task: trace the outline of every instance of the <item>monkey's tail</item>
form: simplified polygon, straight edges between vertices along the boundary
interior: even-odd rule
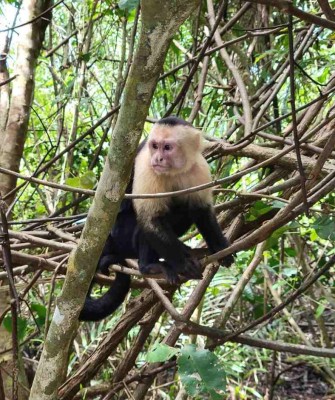
[[[113,284],[107,292],[101,297],[97,299],[93,299],[88,296],[85,301],[84,306],[79,316],[79,320],[86,321],[98,321],[105,318],[111,314],[121,305],[125,298],[130,288],[130,283],[131,279],[129,275],[117,272],[115,280]]]

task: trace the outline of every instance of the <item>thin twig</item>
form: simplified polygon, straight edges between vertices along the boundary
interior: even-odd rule
[[[295,149],[297,160],[298,168],[300,177],[301,189],[305,210],[306,216],[309,216],[309,206],[307,201],[306,178],[305,172],[302,163],[301,155],[300,153],[299,138],[297,126],[297,121],[295,105],[295,79],[294,68],[295,64],[294,55],[293,32],[293,18],[291,14],[289,14],[289,27],[288,31],[289,39],[289,50],[290,72],[290,85],[291,99],[290,99],[292,115],[292,121],[293,133]]]

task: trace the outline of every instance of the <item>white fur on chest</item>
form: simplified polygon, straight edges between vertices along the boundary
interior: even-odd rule
[[[135,163],[135,168],[133,188],[133,194],[149,194],[162,193],[176,191],[190,188],[211,182],[211,178],[208,164],[201,154],[197,155],[194,163],[189,170],[181,173],[173,173],[172,175],[164,174],[159,175],[154,172],[148,160],[150,160],[147,148],[144,148],[137,157]],[[135,199],[134,202],[135,209],[139,217],[147,218],[168,211],[171,198],[168,197],[153,199]],[[212,193],[211,189],[206,189],[199,191],[177,196],[182,200],[199,205],[206,204],[211,204],[212,200]]]

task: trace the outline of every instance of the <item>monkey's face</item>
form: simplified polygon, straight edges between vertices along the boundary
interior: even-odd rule
[[[149,148],[151,157],[151,166],[156,174],[172,174],[181,170],[185,167],[186,161],[185,157],[180,147],[177,142],[172,138],[165,139],[161,139],[157,138],[151,138],[148,143]]]
[[[192,127],[179,125],[174,126],[155,124],[149,135],[147,144],[150,156],[150,162],[152,170],[158,175],[162,175],[175,176],[179,174],[187,173],[195,162],[197,155],[201,154],[201,137],[200,132]]]

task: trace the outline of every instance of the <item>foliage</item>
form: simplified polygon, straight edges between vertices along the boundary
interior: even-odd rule
[[[247,168],[267,160],[293,144],[290,83],[288,69],[288,14],[275,7],[253,4],[225,31],[224,27],[241,9],[240,1],[227,2],[219,28],[228,53],[247,91],[254,122],[250,143],[243,140],[246,122],[240,90],[215,41],[211,41],[208,66],[202,58],[188,88],[186,83],[211,29],[206,3],[183,25],[171,43],[154,95],[144,134],[151,128],[153,120],[163,117],[168,109],[186,119],[193,115],[192,123],[212,139],[221,139],[236,147],[234,152],[227,154],[211,148],[206,153],[214,179],[227,179],[236,173],[247,170],[243,175],[215,186],[215,205],[225,230],[236,227],[232,243],[244,242],[273,220],[301,195],[300,181],[294,180],[299,174],[294,151],[270,164],[248,172]],[[120,104],[138,40],[141,20],[138,0],[124,0],[117,2],[75,2],[53,8],[52,24],[44,42],[44,49],[38,59],[33,103],[20,169],[21,173],[55,183],[93,190],[100,176],[117,116],[117,112],[74,145],[74,141],[82,136],[109,111]],[[333,178],[334,152],[330,153],[318,176],[312,176],[308,160],[314,167],[334,129],[334,96],[332,80],[335,62],[334,32],[295,16],[294,27],[296,103],[300,139],[310,206],[308,216],[301,209],[302,199],[274,228],[262,233],[263,237],[238,250],[234,265],[229,269],[219,268],[192,318],[202,325],[215,326],[237,284],[255,256],[255,245],[260,241],[266,242],[261,260],[241,292],[225,325],[218,328],[232,332],[246,326],[284,300],[312,274],[323,266],[335,252],[335,195],[331,188],[312,202],[313,196],[321,192]],[[91,384],[110,381],[124,360],[132,360],[121,381],[129,380],[130,393],[136,388],[130,378],[145,371],[142,367],[177,357],[178,377],[172,370],[158,376],[154,392],[173,398],[178,393],[180,380],[192,398],[228,398],[231,392],[238,398],[262,398],[269,389],[279,390],[282,385],[280,372],[302,363],[306,371],[314,371],[327,388],[334,384],[333,359],[275,353],[264,348],[252,348],[229,341],[212,352],[203,349],[209,344],[205,337],[195,335],[190,346],[190,336],[182,333],[173,345],[160,344],[169,336],[175,323],[166,312],[159,315],[145,337],[145,323],[152,315],[150,310],[139,324],[131,328],[120,340],[116,351],[105,359]],[[26,184],[22,179],[12,211],[12,229],[50,240],[74,244],[78,238],[92,200],[86,196],[36,184]],[[247,332],[254,338],[317,347],[332,347],[334,340],[334,266],[303,295],[266,323]],[[14,267],[21,267],[15,282],[26,286],[45,259],[57,264],[61,272],[49,265],[29,291],[19,319],[18,338],[22,345],[34,335],[34,351],[37,356],[53,311],[57,294],[61,292],[63,271],[69,252],[36,243],[30,238],[29,246],[25,239],[11,239],[12,251],[40,257],[40,262],[20,258],[14,253]],[[101,351],[101,342],[114,328],[127,309],[126,305],[104,322],[81,325],[70,354],[69,377],[81,366],[89,364],[87,357],[94,351]],[[198,282],[185,282],[171,300],[177,310],[182,311]],[[7,64],[10,77],[14,73],[20,29],[13,33]],[[19,4],[13,0],[0,4],[0,11],[11,24]],[[296,1],[295,6],[315,16],[320,12],[319,3]],[[202,246],[200,234],[194,230],[184,238],[193,247]],[[50,231],[48,223],[72,236],[72,241]],[[11,332],[12,320],[8,313],[2,325]],[[138,339],[142,345],[133,358],[130,353]],[[136,299],[141,289],[132,289],[131,299]],[[217,14],[221,3],[214,1],[214,9]],[[94,294],[101,295],[101,288],[93,288]],[[194,108],[199,97],[202,101],[199,109]],[[328,94],[319,100],[320,92]],[[269,372],[273,366],[275,377]]]
[[[208,393],[213,400],[221,399],[226,388],[225,375],[224,369],[219,360],[214,354],[208,350],[197,350],[193,344],[183,347],[181,355],[178,361],[180,378],[187,391],[190,396],[202,395]]]
[[[226,387],[225,371],[222,364],[220,366],[220,361],[214,353],[204,349],[196,349],[195,345],[185,345],[179,350],[158,342],[149,352],[147,358],[149,362],[163,362],[168,360],[172,357],[178,355],[177,362],[180,378],[188,394],[192,396],[204,395],[209,394],[211,399],[216,400],[221,399]]]

